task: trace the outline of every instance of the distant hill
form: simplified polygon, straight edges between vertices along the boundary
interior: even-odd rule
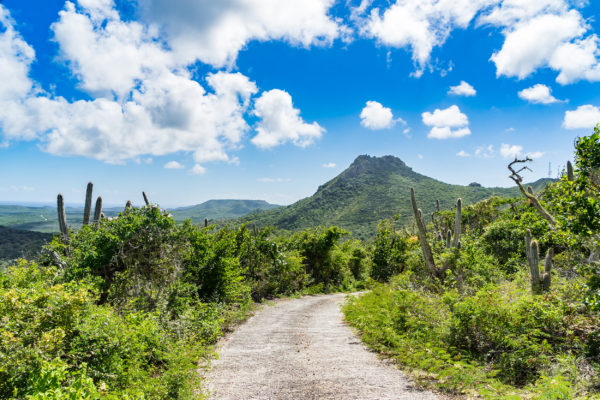
[[[56,207],[45,206],[0,205],[0,225],[17,229],[34,231],[48,233],[55,233],[59,231]],[[66,211],[67,223],[75,227],[80,227],[83,220],[83,207],[66,207]],[[116,215],[124,209],[121,207],[109,207],[102,210],[107,217]]]
[[[196,223],[202,223],[206,217],[210,220],[221,220],[238,218],[252,212],[272,209],[280,206],[269,203],[263,200],[210,200],[201,204],[185,207],[177,208],[170,210],[177,221],[181,221],[190,218]],[[36,206],[6,205],[0,204],[0,225],[23,230],[28,230],[49,233],[59,232],[56,207],[48,206]],[[76,228],[81,226],[83,218],[83,207],[66,207],[67,223]],[[107,217],[118,215],[124,207],[110,207],[102,209]]]
[[[442,209],[450,209],[454,207],[458,197],[462,198],[464,205],[471,204],[494,195],[506,197],[519,195],[518,188],[485,188],[476,183],[465,186],[448,184],[415,172],[402,161],[394,156],[374,157],[362,154],[344,171],[330,181],[319,187],[316,193],[291,205],[267,211],[252,213],[240,219],[240,221],[254,223],[260,226],[271,225],[290,230],[297,230],[320,225],[325,226],[336,225],[351,231],[360,237],[374,236],[379,220],[400,214],[400,223],[406,223],[411,220],[410,187],[415,188],[419,205],[427,216],[434,211],[436,199],[439,199]],[[552,179],[542,179],[531,184],[537,194]]]
[[[250,213],[258,211],[273,209],[281,206],[268,203],[263,200],[242,200],[227,199],[223,200],[210,200],[197,205],[177,208],[171,210],[175,220],[180,221],[191,218],[194,223],[202,223],[206,217],[210,220],[220,220],[231,219],[241,217]]]
[[[34,256],[40,251],[42,246],[47,243],[52,239],[52,235],[44,233],[23,230],[15,229],[3,226],[0,226],[0,260],[11,260],[17,258],[30,258]]]

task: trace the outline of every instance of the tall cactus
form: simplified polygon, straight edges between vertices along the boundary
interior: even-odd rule
[[[93,185],[91,181],[90,181],[87,186],[84,210],[83,222],[83,226],[88,225],[90,221],[91,209],[92,199]]]
[[[125,212],[129,211],[132,207],[132,204],[130,200],[128,200],[125,206],[124,212]]]
[[[549,291],[551,283],[551,273],[552,265],[553,249],[549,248],[546,254],[543,273],[540,272],[539,267],[539,263],[540,259],[539,254],[539,245],[537,240],[532,240],[530,245],[528,258],[531,276],[531,288],[533,294],[541,294],[545,291]]]
[[[97,222],[101,219],[102,209],[102,199],[99,195],[96,201],[94,213],[94,223],[99,223]]]
[[[426,231],[423,221],[422,216],[422,212],[418,207],[416,201],[414,188],[410,188],[412,207],[418,230],[419,241],[421,245],[422,251],[427,269],[434,275],[437,275],[437,271],[436,269],[432,251],[430,246],[427,240]]]
[[[204,222],[204,226],[207,227],[208,227],[208,218],[205,218]]]
[[[574,180],[574,172],[573,167],[570,161],[567,161],[567,177],[568,181],[573,182]]]
[[[145,203],[147,206],[151,204],[150,203],[147,196],[145,192],[144,191],[142,192]]]
[[[454,230],[454,235],[452,243],[452,247],[458,247],[460,239],[461,232],[462,226],[462,199],[458,197],[457,202],[457,206],[455,223]]]
[[[57,204],[58,222],[60,231],[63,237],[67,237],[68,235],[68,228],[66,220],[66,216],[64,200],[62,194],[58,194],[57,197]]]

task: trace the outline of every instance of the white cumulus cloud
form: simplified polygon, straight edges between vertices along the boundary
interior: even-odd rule
[[[490,145],[486,146],[480,146],[476,148],[474,154],[476,157],[485,158],[490,158],[494,157],[494,149],[493,145]]]
[[[500,154],[505,158],[513,158],[517,157],[522,153],[523,149],[523,147],[518,145],[513,145],[505,144],[503,143],[500,148]]]
[[[239,52],[251,41],[283,40],[289,43],[306,47],[328,44],[348,30],[328,14],[335,0],[227,0],[223,1],[205,0],[136,0],[144,20],[151,24],[159,26],[167,35],[169,43],[176,58],[185,62],[191,62],[197,59],[217,67],[233,65]]]
[[[361,125],[369,129],[374,130],[388,129],[394,126],[396,122],[406,123],[401,119],[395,119],[390,108],[384,106],[378,102],[374,101],[367,101],[365,106],[360,113]]]
[[[336,164],[332,162],[328,163],[322,164],[322,167],[327,168],[332,168],[336,167]]]
[[[548,86],[541,84],[537,84],[529,88],[524,89],[518,92],[518,95],[520,98],[532,103],[545,104],[550,104],[555,103],[560,101],[551,95],[551,90]]]
[[[164,168],[169,169],[183,169],[184,167],[183,165],[176,161],[169,161],[171,162],[167,162],[164,166]]]
[[[471,132],[468,126],[469,123],[468,118],[465,114],[461,112],[458,106],[453,105],[445,109],[435,109],[433,113],[429,112],[422,113],[422,120],[424,124],[432,128],[427,136],[429,138],[441,139],[457,138],[469,135]]]
[[[195,164],[188,172],[193,175],[202,175],[206,173],[206,169],[202,166],[198,164]]]
[[[456,155],[460,157],[470,157],[471,155],[463,150],[460,150]]]
[[[600,121],[600,108],[592,105],[583,105],[574,110],[565,112],[563,127],[567,129],[593,129]]]
[[[464,81],[460,81],[462,82],[458,85],[456,86],[451,86],[447,94],[462,96],[467,96],[467,97],[476,95],[476,90],[468,83]]]
[[[169,44],[161,41],[156,27],[136,21],[122,19],[111,0],[80,0],[77,4],[67,1],[57,20],[52,26],[60,57],[78,81],[80,88],[89,94],[92,99],[72,101],[43,92],[29,77],[30,64],[35,61],[35,53],[16,31],[8,11],[0,4],[0,72],[6,80],[0,89],[0,142],[5,143],[16,140],[39,140],[42,149],[53,154],[85,156],[111,163],[141,160],[142,156],[157,156],[183,151],[192,153],[195,162],[221,161],[237,163],[237,158],[228,156],[229,151],[240,148],[242,140],[250,130],[245,118],[250,111],[251,99],[258,91],[257,85],[242,74],[222,71],[206,74],[202,84],[193,78],[187,64],[179,58]],[[277,142],[291,141],[300,146],[305,146],[320,136],[324,130],[317,123],[305,124],[299,116],[299,111],[291,106],[291,99],[285,92],[274,90],[257,99],[255,112],[260,115],[255,143],[264,144],[278,134]],[[264,7],[278,7],[274,2]],[[316,37],[305,37],[307,43]]]
[[[360,31],[363,36],[374,38],[382,44],[390,47],[410,49],[417,68],[415,75],[420,76],[429,61],[433,48],[444,44],[453,29],[458,28],[467,28],[474,17],[480,10],[498,2],[495,0],[397,0],[386,9],[372,8],[367,12],[367,3],[363,3],[353,10],[353,14],[359,21]]]
[[[505,39],[501,49],[492,55],[491,59],[496,65],[498,76],[506,76],[524,79],[540,68],[550,68],[558,72],[556,81],[561,84],[569,84],[582,79],[593,81],[600,81],[599,40],[596,34],[589,34],[590,27],[578,10],[571,8],[565,0],[505,0],[478,21],[482,24],[490,24],[502,28]]]
[[[300,115],[300,111],[293,106],[292,99],[288,93],[282,90],[274,89],[263,93],[255,102],[254,113],[260,119],[256,127],[257,135],[251,139],[252,143],[261,148],[270,148],[290,142],[297,146],[304,147],[308,146],[321,137],[325,129],[315,122],[309,124],[304,122]]]

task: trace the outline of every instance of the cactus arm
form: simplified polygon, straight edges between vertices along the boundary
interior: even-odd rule
[[[526,232],[525,241],[526,257],[529,265],[531,262],[531,247],[530,249],[532,237],[531,235],[531,231],[528,229]]]
[[[92,182],[90,181],[87,186],[84,210],[83,223],[84,226],[89,224],[90,221],[91,209],[92,198],[93,186]]]
[[[462,202],[461,198],[457,198],[457,203],[456,218],[455,220],[454,235],[452,243],[452,247],[457,247],[460,239],[461,230],[462,216]]]
[[[573,167],[570,161],[567,161],[567,177],[568,181],[573,182],[574,180],[574,172]]]
[[[145,203],[147,206],[150,205],[148,198],[145,192],[144,191],[142,192]]]
[[[549,248],[546,255],[545,260],[545,271],[542,277],[542,286],[545,291],[549,291],[550,290],[551,280],[551,272],[553,264],[552,257],[553,259],[553,249]]]
[[[418,208],[416,201],[414,188],[411,188],[410,192],[411,194],[411,200],[414,216],[417,224],[418,230],[418,234],[425,262],[427,267],[433,275],[435,273],[435,263],[432,252],[431,248],[427,240],[425,228],[421,216],[421,212]]]
[[[530,260],[529,264],[531,276],[531,286],[533,294],[540,294],[542,289],[540,280],[539,265],[539,246],[537,240],[532,240],[530,248]]]
[[[99,195],[96,201],[94,213],[94,223],[96,223],[100,220],[102,211],[102,199]]]
[[[64,201],[62,194],[58,194],[57,197],[57,204],[58,222],[60,231],[64,238],[68,236],[68,228],[66,220],[66,215]]]

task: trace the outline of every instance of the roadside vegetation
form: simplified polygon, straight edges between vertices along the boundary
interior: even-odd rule
[[[570,166],[560,181],[549,185],[539,194],[523,189],[529,196],[511,199],[492,198],[462,209],[436,212],[416,235],[407,230],[398,230],[393,221],[381,221],[373,253],[373,276],[381,282],[366,294],[348,300],[344,307],[346,318],[360,333],[369,346],[396,361],[426,386],[435,386],[449,393],[489,399],[600,399],[600,127],[591,136],[579,138],[575,146],[575,166]],[[526,159],[512,164],[513,177],[518,182],[524,169],[516,169],[515,165],[526,165]],[[425,222],[425,217],[415,208],[418,222]],[[420,202],[436,200],[420,198]]]
[[[396,361],[426,386],[435,386],[447,392],[491,399],[559,399],[600,397],[600,154],[600,128],[594,134],[576,141],[575,166],[539,193],[523,189],[523,196],[511,198],[492,197],[463,208],[460,200],[453,211],[435,207],[436,199],[413,193],[416,225],[400,226],[400,220],[382,220],[372,241],[360,241],[339,227],[318,227],[292,233],[247,224],[236,227],[196,226],[190,220],[178,224],[170,213],[152,204],[139,208],[128,206],[117,215],[103,217],[100,198],[91,221],[91,183],[81,230],[67,227],[63,199],[59,194],[59,224],[62,231],[33,258],[0,264],[0,399],[203,399],[200,364],[212,355],[212,345],[228,330],[251,313],[255,303],[281,296],[372,289],[344,305],[345,316],[369,346]],[[417,201],[435,212],[428,216],[417,208]],[[522,168],[511,175],[519,185]]]
[[[367,254],[357,242],[342,239],[348,233],[336,228],[307,230],[291,236],[279,237],[270,229],[197,227],[188,222],[177,225],[170,214],[153,205],[140,208],[128,208],[117,217],[104,218],[66,235],[58,235],[45,247],[38,261],[19,261],[3,268],[0,274],[0,399],[189,399],[202,397],[198,361],[211,355],[211,345],[231,326],[248,315],[254,303],[271,297],[355,289],[368,275]]]

